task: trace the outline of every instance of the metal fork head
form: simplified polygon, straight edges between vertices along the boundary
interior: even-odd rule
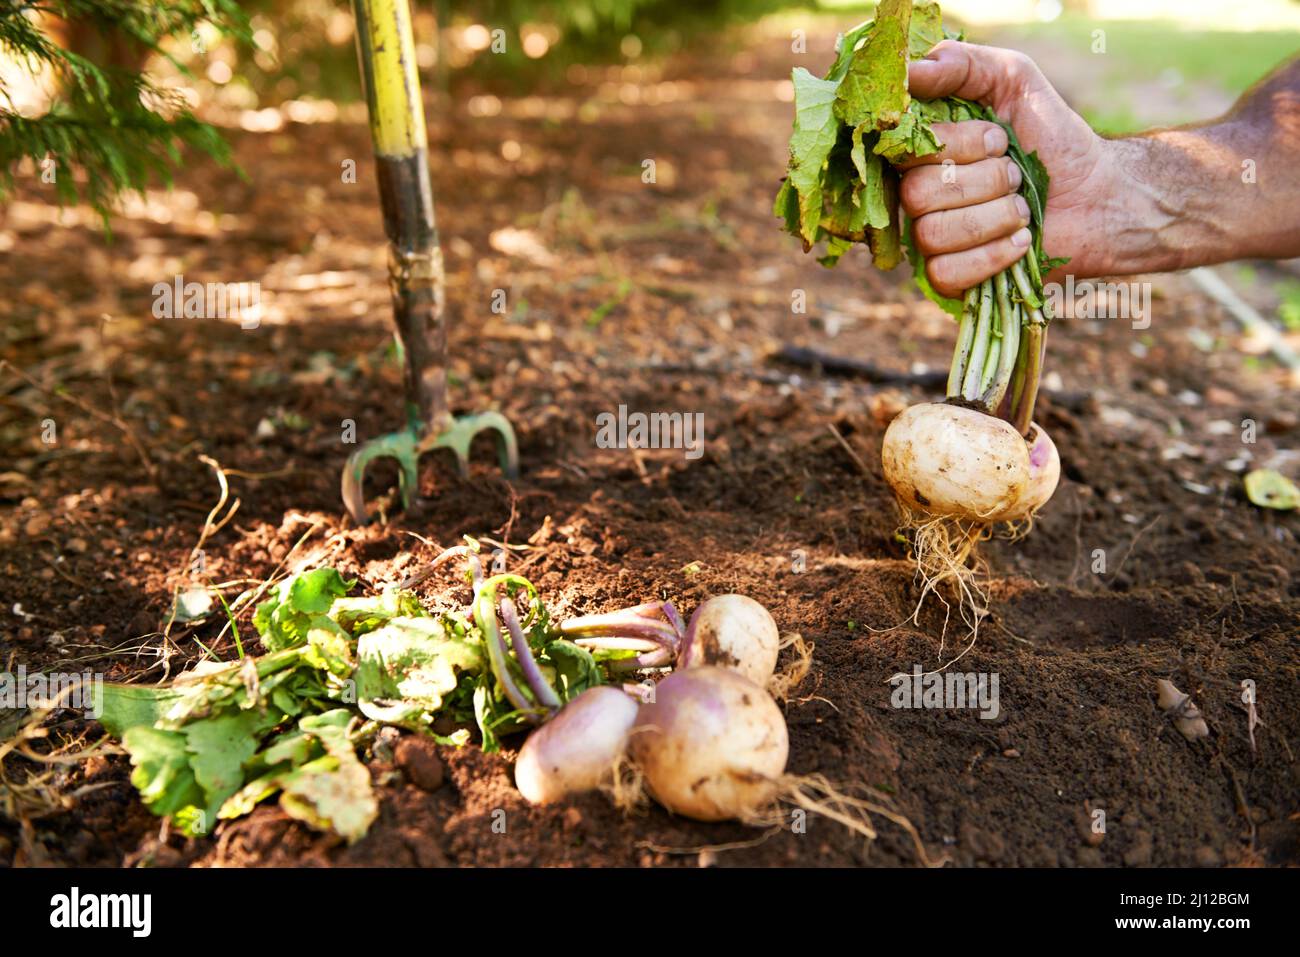
[[[418,493],[418,463],[420,455],[440,449],[450,449],[456,457],[458,470],[464,478],[469,475],[469,454],[473,439],[482,431],[496,432],[499,465],[506,477],[511,480],[518,476],[518,452],[516,436],[508,420],[498,412],[489,411],[451,419],[446,428],[432,432],[413,426],[366,442],[349,457],[343,471],[341,490],[345,506],[357,525],[365,526],[370,518],[365,506],[363,487],[365,470],[372,461],[381,458],[393,458],[399,466],[399,491],[404,508],[409,508],[412,497]]]

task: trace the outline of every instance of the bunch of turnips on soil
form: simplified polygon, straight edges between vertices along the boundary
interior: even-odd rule
[[[349,595],[355,585],[331,567],[301,572],[269,587],[253,619],[265,653],[225,663],[205,662],[163,686],[105,685],[100,721],[131,756],[133,782],[150,809],[190,835],[207,835],[218,821],[242,816],[274,796],[287,814],[319,829],[358,841],[378,814],[378,803],[358,751],[378,753],[385,725],[426,735],[447,746],[467,746],[476,730],[483,751],[499,751],[508,736],[528,732],[515,764],[516,785],[527,802],[545,805],[585,791],[604,790],[626,811],[638,804],[644,791],[671,812],[705,821],[733,820],[779,826],[789,803],[826,816],[872,838],[871,813],[882,814],[905,828],[926,856],[909,822],[887,806],[843,794],[821,778],[786,775],[789,735],[777,701],[808,671],[812,649],[796,634],[784,640],[764,606],[740,594],[708,598],[685,623],[670,600],[554,622],[531,581],[515,573],[485,575],[475,541],[441,552],[432,566],[462,560],[472,593],[468,609],[432,613],[412,592],[391,587],[372,597]],[[793,647],[794,659],[782,674],[775,670],[782,647]]]
[[[896,417],[885,432],[882,453],[884,475],[895,493],[927,593],[943,580],[954,580],[972,625],[979,623],[978,596],[971,567],[974,546],[1000,522],[1022,531],[1055,491],[1061,470],[1054,442],[1032,419],[1043,367],[1049,313],[1042,277],[1066,260],[1048,258],[1041,244],[1049,177],[1039,158],[1021,147],[1013,131],[985,106],[959,98],[916,100],[908,94],[908,61],[923,58],[941,40],[961,38],[943,27],[938,3],[882,0],[875,19],[846,32],[840,40],[835,61],[824,79],[797,67],[793,73],[795,112],[788,175],[776,199],[774,212],[807,249],[823,246],[820,262],[830,267],[857,242],[867,245],[877,268],[891,270],[907,256],[922,292],[957,320],[956,343],[944,402],[915,405]],[[900,209],[897,164],[942,151],[931,125],[973,119],[997,122],[1007,133],[1010,155],[1022,173],[1020,191],[1029,206],[1032,240],[1023,259],[953,300],[942,296],[928,281],[924,259],[909,239],[910,225]]]

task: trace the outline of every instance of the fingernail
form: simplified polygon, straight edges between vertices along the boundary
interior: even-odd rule
[[[1001,155],[1006,151],[1008,144],[1006,133],[999,127],[993,127],[986,131],[984,138],[986,149],[986,156],[991,157]]]
[[[1016,206],[1022,223],[1027,224],[1029,223],[1031,215],[1030,207],[1024,197],[1016,194],[1015,198]]]
[[[1025,228],[1021,228],[1011,235],[1010,239],[1013,245],[1019,247],[1028,247],[1031,242],[1031,233],[1029,229]]]
[[[1009,164],[1008,179],[1011,191],[1016,191],[1021,184],[1023,177],[1022,172],[1018,164],[1013,160],[1009,160]]]

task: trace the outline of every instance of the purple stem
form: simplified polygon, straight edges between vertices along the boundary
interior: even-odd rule
[[[630,637],[643,638],[654,642],[675,656],[679,642],[678,635],[674,628],[666,623],[653,621],[643,616],[630,614],[626,610],[607,614],[586,616],[564,622],[559,627],[560,632],[567,637]]]
[[[538,714],[538,708],[519,687],[508,670],[508,653],[491,600],[491,596],[480,593],[476,596],[474,607],[475,617],[484,635],[491,669],[501,686],[507,698],[516,709],[524,713],[525,720],[533,724],[540,723],[542,716]]]
[[[539,704],[552,711],[560,708],[562,703],[555,691],[547,681],[536,661],[521,626],[515,604],[511,598],[503,597],[499,602],[501,615],[511,636],[511,642],[527,683]]]
[[[686,633],[686,627],[683,620],[675,608],[674,604],[669,599],[662,603],[662,613],[672,626],[678,637],[679,642],[685,639]]]

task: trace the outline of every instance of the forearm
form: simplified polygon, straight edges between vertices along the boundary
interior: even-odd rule
[[[1122,274],[1176,270],[1241,258],[1283,258],[1300,255],[1300,64],[1298,60],[1278,71],[1247,93],[1228,116],[1204,126],[1157,131],[1140,136],[1107,141],[1104,146],[1110,190],[1099,191],[1101,234],[1089,240],[1107,245],[1107,255],[1095,257],[1103,272]]]

